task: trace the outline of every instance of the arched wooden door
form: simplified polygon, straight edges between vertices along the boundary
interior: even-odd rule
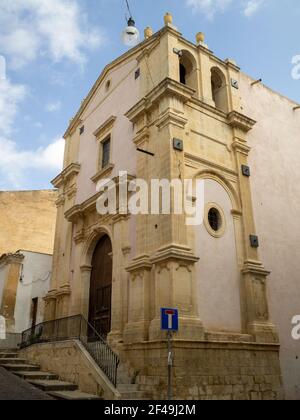
[[[92,260],[92,268],[90,286],[89,318],[90,323],[102,336],[106,337],[110,331],[111,327],[111,311],[112,289],[112,247],[110,239],[106,234],[99,241],[95,249]]]

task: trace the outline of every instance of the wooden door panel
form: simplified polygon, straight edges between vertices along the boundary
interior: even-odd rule
[[[90,288],[90,298],[89,317],[89,321],[101,335],[106,336],[110,332],[111,324],[111,306],[112,284],[112,258],[111,254],[112,250],[111,242],[108,236],[104,236],[97,245],[95,249],[92,261],[92,268]]]

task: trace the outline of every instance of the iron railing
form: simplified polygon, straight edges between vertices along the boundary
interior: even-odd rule
[[[26,348],[39,343],[48,343],[76,339],[81,342],[97,364],[105,374],[112,384],[116,387],[117,383],[117,371],[119,363],[119,358],[115,352],[110,347],[106,341],[94,327],[86,321],[86,319],[81,315],[65,318],[46,322],[39,324],[34,327],[27,330],[22,333],[21,348]]]

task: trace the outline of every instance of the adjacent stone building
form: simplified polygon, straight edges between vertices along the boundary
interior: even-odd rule
[[[0,316],[5,318],[6,341],[1,340],[0,346],[16,347],[19,334],[36,324],[43,321],[44,315],[44,298],[49,290],[52,267],[52,258],[56,217],[56,208],[57,192],[53,190],[45,190],[43,191],[22,191],[0,192]]]
[[[0,191],[0,255],[7,253],[13,253],[21,249],[25,249],[34,252],[39,252],[48,254],[52,254],[55,228],[57,191],[53,190],[38,190],[34,191]]]
[[[14,254],[5,254],[0,257],[0,314],[6,319],[6,331],[8,334],[13,333],[19,334],[43,321],[44,315],[44,303],[43,299],[49,291],[50,281],[52,269],[52,255],[38,253],[21,250]]]
[[[59,192],[53,272],[51,288],[46,300],[46,320],[82,314],[102,333],[135,375],[136,383],[155,398],[166,397],[166,335],[160,329],[160,308],[165,307],[178,308],[180,329],[174,336],[174,391],[176,398],[215,399],[277,399],[283,397],[282,374],[287,398],[299,398],[299,344],[291,340],[291,319],[299,310],[299,222],[299,144],[300,114],[293,109],[298,105],[244,74],[233,60],[220,60],[207,46],[201,33],[197,35],[195,44],[185,39],[173,25],[171,15],[166,15],[164,28],[155,34],[147,27],[144,41],[110,64],[104,69],[67,129],[63,172],[52,182]],[[129,180],[140,178],[149,182],[153,179],[202,179],[205,184],[205,205],[204,224],[188,227],[184,215],[140,215],[120,214],[100,216],[95,206],[100,194],[96,188],[100,180],[111,178],[120,184],[119,171],[127,171]]]

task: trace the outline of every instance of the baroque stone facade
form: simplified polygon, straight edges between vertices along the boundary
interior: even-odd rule
[[[105,68],[65,133],[66,147],[64,170],[52,183],[59,189],[58,212],[52,285],[46,300],[46,320],[80,314],[91,318],[91,279],[94,252],[102,237],[108,237],[112,246],[111,300],[108,341],[135,374],[140,385],[151,385],[154,397],[162,394],[166,379],[166,349],[165,336],[160,327],[160,307],[178,307],[180,328],[174,339],[175,363],[175,398],[220,398],[275,399],[283,396],[279,356],[279,337],[269,309],[268,294],[272,293],[272,286],[269,282],[271,267],[264,267],[260,254],[256,228],[249,158],[251,150],[248,140],[250,132],[254,139],[260,132],[251,114],[245,113],[246,92],[253,80],[244,75],[233,60],[221,60],[214,55],[198,33],[196,45],[186,40],[171,23],[169,14],[163,29],[151,36],[148,28],[145,41],[110,64]],[[184,215],[124,215],[119,207],[119,214],[100,216],[95,207],[100,194],[96,187],[99,180],[110,178],[122,189],[121,171],[128,172],[128,181],[141,178],[149,182],[153,179],[204,180],[206,209],[217,208],[223,227],[217,231],[210,228],[207,213],[202,226],[187,226]],[[173,138],[183,140],[183,151],[174,150]],[[103,166],[103,156],[109,148],[109,161]],[[149,152],[141,153],[136,148]]]

